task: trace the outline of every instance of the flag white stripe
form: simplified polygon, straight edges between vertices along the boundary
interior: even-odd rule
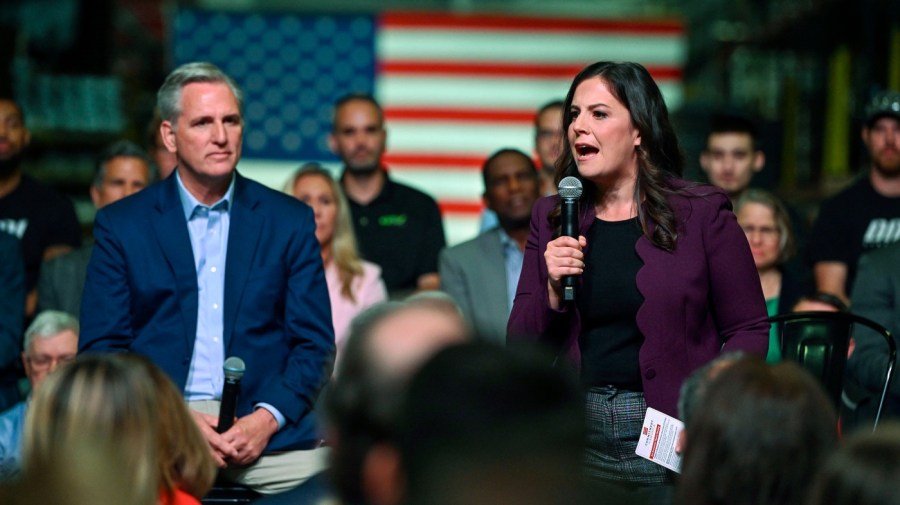
[[[391,177],[398,181],[408,184],[432,195],[440,195],[441,199],[477,204],[481,204],[481,190],[483,186],[481,172],[473,170],[406,170],[402,167],[396,166],[390,166]]]
[[[564,98],[572,79],[533,79],[495,78],[475,76],[431,76],[387,74],[379,76],[376,80],[377,99],[387,108],[404,106],[421,107],[439,107],[509,109],[535,109],[549,100]],[[684,100],[680,81],[657,80],[657,82],[670,110],[677,110]]]
[[[379,33],[376,39],[376,51],[381,61],[403,60],[430,61],[434,60],[449,61],[458,60],[484,62],[538,63],[559,64],[573,63],[583,65],[604,59],[637,61],[647,65],[663,64],[670,66],[679,66],[686,61],[687,49],[683,35],[631,35],[496,31],[428,29],[424,30],[406,30],[398,28],[390,28]]]
[[[533,125],[497,123],[432,122],[391,121],[387,123],[388,135],[388,151],[392,153],[414,153],[486,156],[498,149],[505,147],[516,148],[528,153],[533,149]]]

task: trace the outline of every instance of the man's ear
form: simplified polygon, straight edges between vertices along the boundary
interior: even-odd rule
[[[161,135],[161,139],[169,152],[176,153],[175,134],[175,127],[170,121],[166,120],[161,122],[160,127]]]
[[[327,141],[328,146],[332,153],[337,154],[337,142],[333,132],[328,134]]]
[[[764,168],[765,164],[765,156],[764,152],[760,150],[756,150],[754,153],[753,166],[753,172],[760,172]]]
[[[99,209],[100,197],[99,191],[96,186],[92,184],[89,191],[90,192],[90,196],[95,207],[95,208]]]
[[[365,457],[361,474],[361,486],[366,502],[372,505],[400,505],[404,499],[405,493],[405,476],[403,472],[399,451],[392,445],[385,443],[380,443],[373,446]]]

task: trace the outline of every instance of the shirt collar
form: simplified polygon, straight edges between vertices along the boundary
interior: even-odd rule
[[[518,251],[520,250],[518,243],[514,240],[507,234],[503,228],[498,226],[497,229],[499,233],[500,242],[504,250],[505,251],[511,248],[513,248]]]
[[[176,169],[175,174],[179,194],[186,220],[190,220],[193,215],[194,211],[198,206],[212,209],[225,203],[222,208],[227,211],[233,196],[236,175],[232,174],[232,178],[228,188],[224,196],[218,201],[213,204],[208,206],[200,202],[186,189],[178,171]]]

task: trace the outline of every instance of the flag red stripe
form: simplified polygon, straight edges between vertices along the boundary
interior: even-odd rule
[[[682,22],[676,19],[664,20],[631,21],[617,20],[582,20],[536,17],[513,17],[501,15],[462,15],[456,14],[436,16],[432,13],[418,12],[392,12],[383,14],[380,19],[381,29],[441,29],[465,31],[471,30],[524,31],[558,31],[568,33],[574,31],[597,32],[608,32],[663,35],[683,35],[685,30]]]
[[[417,121],[421,120],[428,121],[465,121],[519,123],[533,123],[536,111],[530,110],[469,109],[431,108],[400,107],[385,107],[384,112],[385,118],[389,120],[406,121],[406,120]]]
[[[466,201],[440,200],[438,202],[439,209],[443,213],[472,214],[480,214],[483,208],[483,204]]]
[[[471,77],[489,76],[494,77],[553,78],[571,79],[582,69],[583,65],[543,64],[523,64],[499,62],[481,62],[393,60],[379,62],[379,72],[383,74],[392,74],[447,75]],[[655,79],[682,79],[682,69],[677,67],[661,66],[646,66],[647,69]]]
[[[432,167],[453,167],[462,168],[467,170],[472,169],[480,170],[482,164],[486,158],[487,154],[483,157],[475,156],[451,155],[412,153],[385,153],[384,160],[387,165],[401,167],[408,169],[415,167],[423,167],[430,171]]]

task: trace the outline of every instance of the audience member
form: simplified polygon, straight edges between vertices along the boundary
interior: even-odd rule
[[[341,184],[348,199],[355,233],[363,258],[380,266],[387,290],[393,299],[399,299],[413,291],[438,289],[440,285],[438,270],[438,254],[445,244],[444,230],[439,209],[434,199],[418,190],[391,180],[382,161],[386,142],[383,112],[379,104],[369,95],[348,95],[335,104],[333,130],[329,137],[329,147],[344,163]]]
[[[333,450],[329,478],[321,475],[291,491],[260,500],[258,505],[296,505],[300,503],[316,503],[316,499],[337,494],[341,503],[359,505],[398,505],[402,497],[398,496],[395,482],[398,460],[396,451],[391,443],[407,381],[428,358],[443,347],[468,340],[467,329],[458,308],[448,296],[438,292],[422,292],[403,302],[392,301],[374,305],[359,315],[352,323],[343,358],[338,367],[334,383],[325,397],[327,429]]]
[[[106,147],[101,153],[96,161],[90,195],[95,207],[99,209],[143,189],[155,180],[156,174],[153,163],[140,147],[128,140],[120,140]],[[38,310],[58,310],[79,316],[87,266],[93,249],[93,245],[84,245],[76,250],[48,261],[42,266],[38,286]]]
[[[686,428],[687,442],[682,463],[682,472],[676,492],[678,505],[729,505],[794,505],[803,503],[812,478],[837,442],[837,419],[832,403],[815,379],[795,363],[785,362],[770,366],[754,356],[738,360],[721,370],[708,386]]]
[[[754,176],[764,169],[766,160],[765,154],[759,145],[759,135],[756,125],[746,117],[733,114],[715,114],[711,120],[705,146],[700,158],[700,163],[711,184],[725,190],[734,205],[751,186]],[[805,251],[808,228],[807,220],[790,205],[782,201],[781,205],[789,221],[793,237],[794,250],[799,254],[787,258],[781,269],[799,282],[807,282],[810,275],[807,267],[800,257]]]
[[[539,197],[538,175],[532,160],[525,154],[515,149],[502,149],[491,155],[484,163],[482,173],[485,188],[484,197],[486,204],[499,218],[500,226],[482,234],[471,240],[442,251],[439,260],[439,269],[442,289],[453,297],[460,306],[467,321],[478,336],[499,343],[505,343],[506,327],[522,265],[525,243],[528,237],[532,206]]]
[[[17,103],[7,98],[0,98],[0,232],[5,232],[19,239],[25,264],[27,297],[25,313],[28,318],[34,315],[37,304],[37,281],[42,262],[67,252],[81,244],[81,229],[72,203],[49,187],[37,181],[22,171],[23,154],[30,141],[30,135],[21,109]]]
[[[25,280],[24,265],[18,240],[8,234],[0,233],[0,304],[0,411],[3,411],[18,402],[21,398],[18,385],[20,374],[17,364],[21,347],[21,337],[24,317],[25,297]]]
[[[403,503],[410,505],[488,505],[508,503],[527,505],[576,504],[582,499],[582,466],[584,431],[583,399],[574,374],[570,377],[559,368],[547,367],[547,358],[531,349],[515,348],[506,349],[482,343],[455,345],[441,350],[413,376],[400,420],[397,437],[401,453]],[[607,503],[608,496],[593,496],[591,503]]]
[[[876,432],[861,432],[845,440],[837,450],[828,458],[812,484],[806,505],[900,505],[900,494],[897,490],[897,484],[900,480],[900,427],[896,424],[881,425]]]
[[[900,243],[872,252],[860,257],[858,272],[852,294],[852,305],[854,313],[879,323],[891,332],[896,343],[900,346],[898,339],[900,335]],[[889,356],[887,345],[881,335],[862,325],[856,325],[853,332],[855,346],[847,365],[847,372],[850,378],[856,380],[864,389],[868,396],[878,402],[884,386],[885,372]],[[900,417],[900,381],[895,377],[885,402],[883,415],[890,417]]]
[[[768,343],[768,327],[763,296],[746,237],[738,225],[726,195],[717,188],[689,184],[678,178],[683,168],[679,148],[662,95],[646,68],[634,63],[599,62],[586,67],[575,78],[566,97],[563,120],[567,135],[557,177],[576,176],[584,186],[579,215],[579,237],[560,236],[561,200],[557,197],[542,198],[536,205],[516,297],[509,324],[509,340],[539,341],[552,346],[557,353],[579,367],[586,394],[588,422],[587,472],[593,479],[615,482],[657,502],[672,490],[665,469],[634,454],[648,406],[674,417],[680,385],[693,370],[723,352],[738,350],[765,355]],[[564,301],[563,280],[567,275],[576,277],[575,301]]]
[[[115,440],[110,457],[128,470],[121,503],[135,503],[147,496],[156,496],[160,505],[199,505],[199,499],[186,490],[202,496],[210,486],[215,473],[210,453],[203,448],[205,443],[183,402],[171,398],[167,389],[175,389],[174,385],[149,372],[150,362],[130,359],[119,354],[83,356],[50,376],[36,393],[26,423],[24,438],[24,471],[26,475],[46,465],[62,451],[73,447],[83,448],[82,441]]]
[[[862,137],[871,159],[870,169],[846,189],[822,203],[811,237],[809,251],[818,290],[834,294],[847,301],[850,297],[859,258],[867,251],[882,247],[900,239],[900,92],[884,92],[874,96],[866,109]]]
[[[72,316],[66,313],[57,311],[45,311],[40,313],[29,326],[24,335],[24,351],[21,356],[32,392],[36,392],[48,374],[59,366],[74,359],[78,349],[79,327],[78,321]],[[29,400],[20,402],[0,415],[0,480],[8,480],[18,475],[21,468],[22,453],[21,448],[26,416],[29,409]]]
[[[325,169],[314,163],[309,163],[298,169],[289,181],[287,191],[313,209],[316,225],[316,237],[320,245],[331,306],[337,352],[336,361],[340,359],[351,321],[367,307],[386,300],[387,292],[381,277],[381,269],[377,265],[360,259],[352,226],[348,204],[339,185]]]
[[[681,385],[678,402],[678,417],[686,427],[691,425],[695,414],[703,403],[703,399],[710,384],[718,375],[722,371],[732,364],[748,356],[740,351],[721,354],[701,367],[695,369]]]
[[[735,203],[749,187],[753,176],[765,167],[765,153],[757,146],[758,138],[757,129],[753,123],[744,117],[726,114],[721,114],[713,117],[706,140],[706,144],[700,156],[700,164],[711,184],[724,190]]]
[[[789,218],[786,209],[780,200],[769,192],[760,189],[748,188],[739,197],[735,206],[735,212],[738,223],[745,232],[759,277],[769,316],[789,312],[804,291],[803,285],[784,265],[794,252],[794,238]],[[781,359],[780,339],[777,326],[773,325],[770,331],[769,347],[766,361],[773,364]]]
[[[0,503],[7,505],[121,505],[123,497],[132,499],[131,505],[158,505],[159,494],[145,488],[143,496],[136,496],[130,488],[132,477],[130,468],[118,461],[117,440],[112,440],[103,434],[86,434],[78,439],[71,440],[69,446],[57,448],[52,459],[45,459],[41,463],[30,466],[30,471],[10,483],[0,483]]]
[[[556,171],[556,163],[562,153],[564,132],[563,127],[563,112],[565,104],[563,100],[555,100],[547,103],[538,109],[535,120],[535,149],[540,165],[539,169],[540,177],[540,191],[542,196],[548,196],[556,194],[557,190]]]
[[[157,415],[156,429],[158,436],[158,463],[163,505],[185,505],[202,499],[210,489],[216,476],[216,466],[210,454],[207,444],[194,421],[180,391],[165,373],[144,356],[131,353],[125,353],[116,355],[129,367],[143,369],[148,375],[157,398],[155,402]]]
[[[330,376],[335,344],[326,283],[311,209],[297,200],[245,178],[234,170],[240,158],[242,137],[241,92],[227,75],[209,63],[189,63],[176,68],[163,83],[158,95],[164,142],[179,157],[175,175],[98,212],[94,229],[96,242],[88,270],[82,305],[82,351],[131,351],[151,357],[183,391],[218,464],[229,478],[265,493],[288,489],[322,468],[327,451],[321,444],[312,410],[319,392]],[[222,434],[215,432],[224,379],[223,366],[226,355],[240,357],[246,364],[234,425]]]
[[[564,102],[560,100],[554,100],[540,107],[535,116],[535,131],[534,135],[535,151],[539,165],[537,169],[539,174],[539,190],[541,195],[548,196],[555,194],[557,189],[555,178],[556,169],[555,164],[561,153],[563,132],[562,127],[562,119]],[[483,212],[481,218],[480,231],[483,233],[496,227],[500,224],[496,213],[487,207]]]
[[[155,108],[153,117],[148,127],[146,134],[146,148],[158,171],[160,179],[165,179],[174,171],[178,162],[176,154],[170,151],[163,140],[161,127],[162,119],[159,114],[159,110]]]

